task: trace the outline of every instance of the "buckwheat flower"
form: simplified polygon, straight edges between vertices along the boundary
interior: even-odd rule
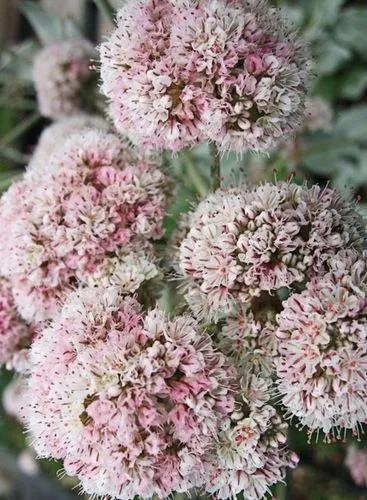
[[[28,170],[33,168],[42,169],[46,172],[48,167],[50,158],[57,150],[63,147],[65,143],[73,133],[88,128],[93,128],[107,132],[109,128],[109,125],[102,117],[81,113],[68,117],[62,118],[46,128],[42,133],[31,159],[31,164],[28,166]]]
[[[289,414],[298,418],[302,426],[307,426],[310,432],[321,430],[327,435],[339,437],[341,429],[349,429],[358,434],[360,424],[367,421],[367,299],[366,260],[351,251],[344,251],[330,259],[325,273],[314,277],[302,293],[294,294],[283,304],[284,308],[278,317],[279,327],[277,334],[279,341],[279,356],[276,360],[279,389],[283,403]]]
[[[267,380],[251,375],[242,379],[236,408],[230,416],[225,419],[214,451],[208,455],[206,491],[221,499],[232,498],[241,493],[246,499],[253,500],[261,499],[268,493],[271,486],[284,479],[287,467],[296,467],[299,458],[286,448],[286,434],[287,426],[277,414],[275,409],[269,404],[269,388]]]
[[[274,371],[274,358],[277,353],[277,338],[275,334],[276,327],[275,318],[275,314],[270,307],[266,310],[260,312],[249,306],[241,305],[233,316],[226,318],[219,336],[221,351],[232,358],[241,373],[251,373],[260,374],[264,377],[269,377]],[[268,305],[271,301],[271,297],[262,297],[262,299]]]
[[[215,141],[222,152],[231,149],[239,152],[268,149],[283,136],[292,132],[300,122],[304,111],[304,99],[307,76],[306,59],[302,44],[296,37],[287,34],[283,23],[275,11],[263,0],[240,1],[212,0],[197,1],[191,0],[181,2],[144,0],[135,1],[129,0],[117,14],[117,27],[108,40],[100,46],[102,91],[110,100],[110,114],[119,130],[131,136],[134,140],[154,149],[166,148],[176,151],[191,145],[208,140]]]
[[[200,128],[201,115],[207,98],[205,93],[190,74],[184,75],[183,69],[175,61],[170,46],[172,27],[176,21],[178,9],[168,0],[157,2],[150,0],[128,1],[117,14],[117,27],[110,37],[100,48],[101,61],[102,91],[110,100],[110,113],[118,130],[127,135],[134,141],[156,149],[168,148],[175,151],[202,140]]]
[[[312,97],[307,99],[306,100],[305,105],[306,109],[305,120],[305,128],[312,132],[323,130],[326,131],[331,130],[333,115],[332,109],[329,103],[323,99],[319,97]]]
[[[346,459],[345,464],[348,469],[350,474],[357,485],[363,488],[367,488],[367,449],[359,449],[352,445],[348,447]]]
[[[175,34],[176,52],[182,62],[186,60],[213,89],[218,98],[205,109],[203,119],[205,132],[209,139],[215,141],[220,151],[233,150],[240,153],[250,150],[263,151],[270,149],[285,136],[292,134],[301,124],[304,112],[304,100],[306,91],[307,71],[306,57],[302,42],[292,34],[288,33],[283,21],[276,10],[265,1],[260,0],[239,0],[234,2],[209,0],[199,3],[200,7],[188,14],[182,12],[182,19],[186,18],[186,22],[176,23]]]
[[[18,376],[11,381],[7,386],[4,391],[2,397],[2,404],[4,409],[7,414],[16,419],[22,424],[25,424],[27,421],[27,414],[29,406],[28,392],[28,379],[23,376]]]
[[[121,251],[117,251],[115,256],[106,259],[104,265],[99,267],[97,271],[86,278],[89,284],[102,284],[106,286],[115,286],[119,287],[122,293],[131,294],[135,293],[143,283],[153,280],[160,275],[158,267],[157,267],[152,249],[148,245],[144,251],[136,251],[127,254]]]
[[[0,365],[11,365],[14,356],[21,350],[23,345],[29,337],[29,330],[25,323],[21,319],[16,309],[10,283],[5,279],[0,277]]]
[[[158,308],[144,315],[137,301],[131,297],[123,298],[116,287],[88,287],[70,294],[62,309],[53,322],[33,344],[31,357],[33,365],[30,387],[31,410],[29,425],[35,448],[40,456],[63,459],[66,473],[78,477],[85,492],[92,495],[110,496],[117,499],[129,499],[138,496],[149,498],[155,495],[163,498],[175,491],[184,491],[202,484],[205,454],[223,418],[233,410],[234,400],[232,395],[233,369],[227,363],[223,355],[215,350],[209,335],[200,331],[198,324],[189,316],[180,316],[170,320]]]
[[[271,293],[284,287],[289,287],[307,282],[312,274],[318,271],[328,257],[341,249],[351,247],[361,250],[365,244],[365,234],[362,221],[353,206],[342,200],[337,191],[327,188],[301,186],[291,183],[280,182],[275,184],[269,183],[250,189],[219,190],[200,203],[197,209],[191,216],[191,228],[180,248],[180,267],[186,289],[186,299],[196,316],[216,321],[222,317],[232,314],[238,303],[246,303],[263,292]]]
[[[72,135],[63,148],[57,151],[50,160],[46,171],[30,168],[22,181],[13,185],[3,197],[0,208],[0,218],[3,230],[0,249],[2,273],[11,279],[16,303],[20,313],[28,321],[41,321],[51,318],[57,310],[65,295],[79,283],[88,283],[91,277],[98,276],[101,280],[103,272],[109,274],[112,268],[119,269],[115,259],[147,248],[153,240],[159,239],[163,233],[162,227],[166,204],[166,178],[151,161],[135,159],[116,136],[100,131],[86,129]],[[129,265],[134,266],[124,271],[136,277],[125,277],[126,291],[136,288],[144,277],[145,271],[151,277],[152,268],[142,266],[140,260],[137,265],[130,258]],[[132,287],[130,281],[136,282]]]
[[[87,40],[81,39],[71,39],[59,42],[55,42],[42,49],[36,56],[33,69],[33,78],[37,94],[38,102],[41,114],[46,117],[53,119],[58,119],[80,111],[80,94],[83,87],[93,74],[90,69],[90,61],[96,55],[93,47]]]

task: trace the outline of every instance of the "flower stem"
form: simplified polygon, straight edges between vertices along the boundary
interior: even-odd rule
[[[221,182],[221,177],[220,166],[221,168],[220,159],[220,155],[217,147],[215,143],[211,143],[210,146],[212,156],[211,173],[211,186],[213,191],[218,190],[216,189],[220,188]]]
[[[97,7],[100,11],[107,19],[113,23],[114,21],[114,11],[108,0],[94,0],[95,3]]]
[[[192,160],[190,153],[185,151],[183,154],[185,169],[188,178],[191,182],[195,189],[200,195],[201,197],[205,197],[208,192],[208,187],[205,181],[202,177],[197,167]]]

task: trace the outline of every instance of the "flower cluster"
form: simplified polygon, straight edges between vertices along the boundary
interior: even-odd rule
[[[116,257],[144,250],[151,251],[151,241],[160,238],[163,232],[162,226],[166,204],[165,186],[166,178],[152,162],[133,158],[116,136],[100,131],[86,129],[72,135],[67,143],[50,158],[48,171],[34,167],[2,197],[0,209],[0,218],[3,231],[0,249],[1,263],[1,272],[11,280],[14,295],[19,311],[27,321],[41,321],[52,317],[66,293],[80,282],[87,283],[92,275],[101,278],[104,268],[108,274],[112,268],[118,269]],[[133,259],[129,259],[130,269],[124,268],[127,290],[135,289],[143,279],[144,272],[152,276],[152,267],[139,260],[137,270]],[[123,286],[121,272],[118,281]]]
[[[282,288],[304,283],[320,269],[329,256],[344,248],[351,247],[361,249],[365,239],[361,218],[352,206],[344,201],[337,192],[329,188],[322,189],[316,186],[309,188],[291,183],[279,182],[275,184],[270,183],[250,189],[219,190],[201,203],[191,217],[191,228],[180,247],[180,268],[186,284],[186,298],[194,313],[200,318],[218,319],[229,314],[238,303],[248,303],[253,297],[265,292],[271,293]]]
[[[80,131],[87,128],[92,128],[107,132],[109,128],[109,124],[101,117],[82,113],[80,113],[59,120],[46,128],[42,133],[40,137],[37,145],[33,153],[30,165],[28,166],[28,170],[35,168],[42,169],[46,174],[49,167],[49,161],[52,155],[59,149],[63,147],[65,143],[73,133]]]
[[[346,458],[345,463],[355,483],[359,486],[363,488],[367,488],[367,449],[359,449],[352,445],[348,449]]]
[[[327,434],[337,432],[337,436],[340,429],[351,429],[358,434],[360,424],[367,421],[367,261],[351,251],[343,251],[329,260],[326,273],[314,277],[303,292],[294,294],[283,303],[284,309],[278,316],[279,327],[277,331],[279,342],[279,356],[276,361],[279,380],[279,391],[289,414],[297,416],[302,426],[307,426],[311,431],[321,429]]]
[[[35,59],[33,70],[33,78],[37,93],[40,112],[44,116],[53,119],[58,119],[79,111],[80,107],[80,93],[83,86],[91,77],[93,73],[90,70],[90,61],[95,55],[95,51],[92,45],[87,41],[83,39],[71,39],[53,43],[47,46],[39,52]]]
[[[17,312],[10,284],[6,279],[0,278],[0,365],[8,364],[13,365],[13,359],[22,348],[22,344],[27,342],[29,335],[29,330],[25,323],[22,321]]]
[[[159,276],[159,270],[155,263],[154,253],[149,244],[145,242],[145,250],[143,251],[137,249],[130,253],[127,253],[122,250],[117,251],[114,256],[106,258],[103,264],[98,267],[95,272],[90,273],[85,279],[85,282],[91,285],[101,284],[105,286],[118,286],[122,292],[129,294],[133,294],[138,291],[141,285],[145,282],[151,281]]]
[[[209,335],[200,331],[199,326],[192,318],[184,316],[169,320],[158,308],[144,315],[134,298],[124,298],[115,287],[87,287],[69,295],[62,309],[53,322],[33,344],[31,355],[33,366],[29,392],[31,404],[30,427],[37,452],[44,457],[63,458],[66,473],[78,476],[85,491],[90,494],[105,495],[120,499],[129,499],[138,495],[146,498],[156,495],[163,498],[175,491],[185,491],[204,482],[203,472],[206,452],[222,420],[235,407],[232,392],[234,373],[223,356],[214,349]]]
[[[241,380],[241,390],[235,411],[226,419],[220,432],[216,448],[207,464],[208,479],[206,485],[206,490],[220,499],[235,498],[237,494],[242,492],[245,499],[256,500],[264,497],[269,491],[269,487],[285,478],[286,467],[296,467],[299,458],[285,447],[287,426],[269,403],[269,388],[266,380],[253,375],[245,377]]]
[[[307,73],[306,57],[300,40],[288,33],[276,10],[269,7],[265,0],[186,0],[181,2],[146,0],[129,0],[117,14],[117,27],[108,40],[100,46],[101,61],[102,91],[110,100],[110,113],[117,128],[136,142],[157,149],[168,148],[175,151],[206,140],[214,141],[221,151],[234,150],[240,153],[249,150],[267,150],[282,138],[292,133],[299,125],[304,112],[304,102]]]
[[[268,377],[274,372],[274,359],[277,354],[278,345],[276,334],[275,310],[271,308],[272,302],[272,297],[268,296],[262,296],[257,304],[253,301],[251,306],[240,305],[235,315],[227,317],[220,332],[220,347],[222,351],[235,361],[236,365],[242,373],[253,373]],[[263,311],[259,306],[261,301],[264,306]]]

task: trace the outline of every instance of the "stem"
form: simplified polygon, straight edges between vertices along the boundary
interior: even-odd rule
[[[220,188],[221,183],[220,160],[220,155],[217,147],[215,143],[211,143],[210,148],[212,156],[211,175],[211,186],[213,191],[218,190],[216,189]]]
[[[200,196],[205,197],[208,191],[208,187],[197,168],[194,164],[192,160],[191,156],[189,152],[184,152],[183,157],[185,165],[185,169],[188,177],[196,190],[200,195]]]
[[[24,165],[28,163],[30,159],[28,155],[20,153],[19,151],[14,148],[7,146],[9,147],[5,147],[1,148],[0,152],[0,156],[4,157],[5,159],[10,160],[18,164]]]
[[[287,485],[283,483],[278,483],[275,490],[276,496],[276,500],[286,500],[287,498]]]
[[[109,2],[109,0],[94,0],[95,3],[97,7],[100,11],[107,19],[113,23],[114,23],[114,12]]]

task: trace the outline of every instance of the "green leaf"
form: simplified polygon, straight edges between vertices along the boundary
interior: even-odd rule
[[[32,41],[26,41],[5,51],[0,54],[0,82],[5,84],[9,83],[14,88],[14,79],[23,81],[23,82],[28,83],[32,81],[32,69],[34,57],[38,49],[38,45]]]
[[[340,84],[341,86],[340,80],[335,77],[335,75],[326,75],[315,81],[312,88],[312,94],[320,96],[326,100],[331,101],[335,100],[340,94]]]
[[[333,25],[337,19],[341,6],[344,2],[344,0],[306,0],[306,3],[304,7],[308,21],[307,26],[304,32],[305,37],[309,40],[315,39],[323,28]]]
[[[315,44],[313,53],[316,60],[317,64],[316,70],[318,74],[324,75],[333,73],[343,66],[346,62],[350,60],[352,55],[350,50],[348,48],[344,47],[329,39],[323,39]]]
[[[79,38],[83,37],[83,33],[81,28],[75,20],[69,17],[67,17],[67,18],[61,21],[62,25],[62,32],[63,38],[67,39],[74,38]]]
[[[62,39],[63,30],[62,23],[57,17],[50,14],[41,4],[28,0],[23,0],[20,4],[19,8],[25,16],[33,28],[41,43],[45,45],[58,40]]]
[[[351,7],[344,10],[339,17],[335,31],[335,35],[338,40],[358,53],[367,61],[367,7]]]
[[[360,99],[363,95],[367,87],[367,69],[365,65],[360,65],[354,67],[343,76],[340,81],[340,97],[347,99],[356,100]]]
[[[354,162],[356,164],[358,164],[360,155],[360,147],[349,140],[345,140],[342,135],[335,133],[327,134],[317,133],[305,139],[305,145],[302,154],[302,162],[312,174],[328,177],[336,177],[340,166],[340,160],[342,159]]]
[[[346,139],[350,139],[359,142],[363,142],[367,144],[367,105],[363,105],[359,106],[356,106],[347,111],[345,111],[339,115],[339,117],[336,123],[336,131],[340,134],[342,138]]]

